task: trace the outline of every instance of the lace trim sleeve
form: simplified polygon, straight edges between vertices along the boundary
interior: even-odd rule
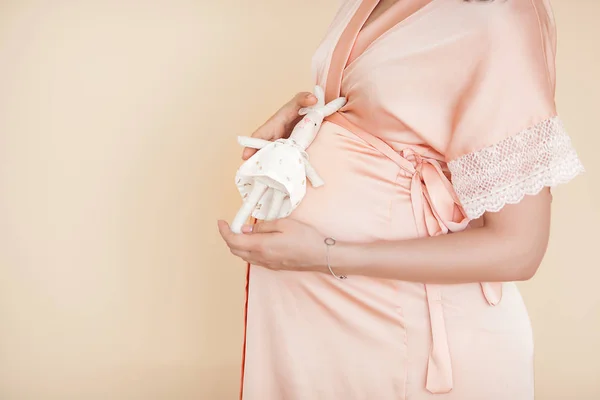
[[[555,116],[484,149],[464,155],[448,163],[455,191],[469,219],[477,219],[486,212],[497,212],[507,204],[515,204],[522,200],[524,196],[537,194],[545,187],[553,187],[561,183],[565,183],[584,171],[584,168],[559,117]]]

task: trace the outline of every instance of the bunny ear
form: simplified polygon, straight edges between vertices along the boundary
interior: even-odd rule
[[[333,100],[326,105],[324,106],[324,110],[325,116],[328,116],[334,113],[343,107],[346,103],[346,98],[344,97],[340,97],[334,100]]]
[[[325,105],[325,97],[323,89],[318,85],[315,85],[314,90],[314,95],[317,97],[318,101],[316,105],[317,107],[321,107]]]

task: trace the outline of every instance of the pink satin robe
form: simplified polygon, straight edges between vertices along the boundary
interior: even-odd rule
[[[307,149],[311,162],[326,183],[318,189],[309,187],[305,199],[290,217],[307,223],[339,241],[399,240],[462,231],[469,221],[543,189],[570,180],[583,169],[556,113],[554,99],[555,29],[548,0],[515,0],[488,2],[465,2],[461,0],[401,0],[361,31],[377,0],[344,0],[312,62],[315,82],[325,87],[327,102],[341,94],[349,99],[347,105],[325,121],[314,143]],[[496,400],[532,400],[534,391],[532,331],[523,300],[514,283],[488,284],[432,285],[354,276],[342,281],[321,273],[275,271],[249,266],[242,393],[243,400]]]

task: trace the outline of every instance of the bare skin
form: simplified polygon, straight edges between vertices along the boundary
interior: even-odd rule
[[[366,21],[363,25],[362,29],[366,28],[369,25],[373,22],[383,14],[396,3],[399,1],[397,0],[380,0]]]
[[[282,138],[288,138],[293,128],[301,118],[298,114],[300,108],[312,106],[317,103],[317,99],[311,92],[299,92],[292,99],[285,104],[250,136],[252,137],[272,141]],[[249,158],[258,150],[251,148],[244,148],[242,156],[243,161]]]
[[[479,227],[452,234],[398,241],[383,241],[361,244],[339,242],[330,249],[331,264],[337,275],[357,275],[417,282],[447,284],[457,283],[523,281],[532,278],[540,265],[546,250],[549,236],[551,195],[547,189],[535,196],[528,196],[517,205],[508,205],[499,212],[485,214]],[[233,234],[225,221],[218,221],[219,231],[233,254],[252,264],[276,270],[313,271],[328,273],[325,255],[324,235],[306,224],[287,218],[244,227],[242,234]]]
[[[331,265],[337,275],[358,275],[418,282],[448,284],[454,283],[522,281],[534,276],[546,251],[550,228],[551,194],[547,187],[536,196],[528,196],[517,204],[505,206],[500,212],[487,213],[481,218],[472,222],[466,231],[446,235],[398,241],[382,241],[360,244],[339,242],[330,249]],[[327,273],[325,236],[312,227],[288,218],[243,227],[243,234],[233,234],[226,221],[217,221],[220,233],[233,254],[252,264],[276,270],[315,271]],[[313,104],[317,100],[300,92],[252,135],[269,141],[286,136],[297,121],[297,112],[299,108]],[[243,158],[247,160],[256,150],[245,148]]]

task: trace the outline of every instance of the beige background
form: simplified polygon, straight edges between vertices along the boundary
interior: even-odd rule
[[[245,276],[242,263],[232,258],[217,236],[216,218],[231,218],[239,203],[232,179],[241,155],[234,136],[249,133],[296,91],[310,89],[309,60],[336,7],[337,0],[274,1],[136,0],[0,0],[0,400],[150,400],[235,399],[238,392]],[[556,191],[551,246],[538,276],[522,286],[534,325],[537,344],[537,399],[600,399],[600,274],[598,251],[600,165],[599,150],[600,64],[600,2],[596,0],[553,0],[559,29],[558,80],[558,106],[589,173]]]

